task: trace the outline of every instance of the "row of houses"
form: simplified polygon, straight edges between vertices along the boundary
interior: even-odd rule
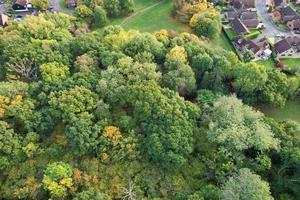
[[[289,4],[288,0],[274,0],[274,3],[270,6],[273,6],[275,10],[272,14],[272,17],[280,21],[288,27],[290,31],[299,31],[300,29],[300,16]]]
[[[33,7],[31,0],[14,0],[12,5],[12,9],[13,9],[18,12],[23,12],[30,11],[34,8]],[[77,3],[77,1],[75,0],[65,0],[65,3],[68,8],[71,8],[76,7]]]

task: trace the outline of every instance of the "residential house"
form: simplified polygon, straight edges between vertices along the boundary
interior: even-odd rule
[[[287,22],[286,24],[291,31],[298,30],[300,30],[300,18],[293,20]]]
[[[16,11],[28,11],[32,9],[33,8],[31,3],[27,0],[15,0],[13,3],[12,8]]]
[[[275,52],[279,58],[280,57],[292,56],[295,52],[294,48],[292,46],[287,39],[283,39],[278,42],[274,44],[274,48]]]
[[[236,33],[237,35],[248,34],[250,33],[249,29],[245,26],[239,18],[234,18],[236,19],[231,20],[230,24],[233,29]]]
[[[68,8],[73,8],[77,6],[77,1],[75,0],[65,0],[65,3]]]
[[[5,27],[7,24],[9,17],[4,14],[0,14],[0,27]]]
[[[233,9],[230,10],[224,13],[224,17],[229,20],[232,20],[238,17],[239,17],[239,12]]]
[[[254,9],[255,7],[255,0],[231,0],[230,4],[234,7],[232,8],[238,9],[236,10],[241,10]]]
[[[258,17],[256,12],[251,12],[247,11],[242,13],[241,12],[240,18],[241,22],[249,29],[254,29],[258,27],[259,23]]]
[[[280,9],[285,7],[288,6],[288,0],[273,0],[273,4],[276,9]]]
[[[294,20],[298,18],[299,18],[299,16],[297,12],[289,6],[288,6],[286,7],[285,7],[281,9],[282,19],[283,23],[287,23],[289,21]]]
[[[239,38],[233,41],[233,45],[240,51],[244,53],[244,52],[249,51],[253,52],[253,53],[255,56],[255,60],[266,59],[271,55],[270,52],[269,44],[263,39],[259,40],[258,42],[254,42],[254,41],[242,38]]]

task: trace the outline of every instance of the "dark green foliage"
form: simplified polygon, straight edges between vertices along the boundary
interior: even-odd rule
[[[88,200],[86,199],[91,200],[109,200],[111,199],[108,195],[101,193],[98,191],[94,189],[89,189],[91,190],[84,191],[77,194],[75,196],[73,199],[74,200]]]
[[[174,93],[168,90],[161,89],[160,87],[153,83],[146,85],[134,86],[130,88],[130,94],[129,101],[133,108],[134,116],[137,120],[140,127],[146,134],[147,146],[146,146],[148,155],[153,159],[162,163],[162,165],[168,168],[174,168],[182,166],[186,161],[187,157],[192,150],[193,146],[193,135],[194,129],[193,125],[197,116],[199,115],[199,110],[194,106],[186,102]]]

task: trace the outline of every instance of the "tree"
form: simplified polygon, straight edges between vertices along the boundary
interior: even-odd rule
[[[75,113],[74,114],[92,110],[97,107],[96,106],[97,98],[96,94],[87,89],[83,86],[75,86],[75,87],[68,90],[64,90],[56,92],[51,92],[49,96],[49,102],[50,106],[58,110],[63,114],[63,118],[65,119],[73,113]]]
[[[184,48],[179,46],[175,46],[175,47],[171,49],[169,53],[166,56],[166,60],[164,65],[165,69],[165,73],[163,74],[162,81],[162,85],[176,91],[179,91],[180,95],[190,94],[195,90],[196,86],[196,82],[194,73],[192,69],[188,64],[187,66],[187,54]]]
[[[93,15],[93,11],[91,9],[84,5],[79,5],[81,6],[78,6],[75,8],[74,15],[80,19],[84,20],[88,22],[91,22]]]
[[[255,58],[255,56],[253,52],[249,50],[245,51],[243,54],[243,58],[244,62],[249,62]]]
[[[98,7],[95,7],[93,17],[93,23],[98,26],[101,27],[107,24],[108,20],[107,18],[107,14],[105,10],[100,6],[96,6]]]
[[[283,73],[278,70],[274,70],[276,71],[272,71],[268,72],[268,77],[269,77],[267,81],[263,86],[261,91],[261,95],[260,97],[262,101],[263,102],[276,106],[283,107],[285,104],[288,97],[295,92],[297,87],[298,87],[297,80],[296,80],[292,78],[288,78],[287,75]],[[296,81],[296,88],[292,87],[294,85],[293,81]]]
[[[72,199],[75,200],[88,200],[86,199],[91,200],[111,200],[111,198],[107,195],[99,192],[98,190],[94,189],[90,189],[85,191],[84,191],[76,194],[74,198]]]
[[[220,36],[222,25],[220,15],[217,11],[213,9],[209,9],[209,10],[195,14],[191,19],[190,22],[190,26],[195,29],[195,31],[198,36],[202,36],[206,37],[210,39],[214,39]]]
[[[219,145],[224,148],[228,151],[235,154],[251,148],[252,148],[258,151],[263,151],[278,147],[279,143],[278,139],[274,138],[274,134],[271,130],[270,126],[264,122],[264,115],[261,113],[244,104],[234,96],[229,97],[221,97],[217,99],[212,108],[210,118],[211,121],[209,125],[208,137],[211,142]]]
[[[58,81],[66,79],[66,78],[69,74],[69,69],[67,66],[60,64],[56,62],[52,62],[54,63],[47,63],[40,66],[40,70],[42,77],[44,81],[49,82]]]
[[[73,185],[73,181],[72,177],[73,171],[72,167],[70,165],[63,162],[55,162],[48,165],[44,173],[43,181],[44,188],[50,192],[51,197],[56,198],[65,198],[68,194],[68,190],[70,190]]]
[[[227,200],[258,200],[256,199],[265,200],[273,200],[268,183],[264,181],[262,181],[260,177],[257,175],[252,173],[249,169],[245,168],[241,169],[240,169],[238,174],[231,177],[228,180],[225,184],[222,189],[223,197],[222,199]]]
[[[186,162],[187,156],[191,153],[193,145],[193,138],[195,118],[199,115],[199,110],[193,105],[185,101],[173,92],[167,89],[162,89],[156,84],[152,82],[146,84],[134,85],[129,87],[129,97],[128,101],[133,109],[134,117],[140,127],[146,135],[146,145],[147,153],[150,157],[152,159],[160,162],[162,166],[169,168],[176,168],[181,166]]]
[[[120,1],[118,0],[104,0],[104,7],[107,12],[108,16],[111,17],[118,17],[121,13],[121,8]]]
[[[103,127],[101,123],[95,123],[92,115],[85,112],[78,115],[74,115],[70,118],[66,127],[66,129],[65,133],[72,150],[78,155],[84,155],[88,153],[92,153],[96,154],[98,151],[101,140],[100,139],[101,133],[103,129]]]
[[[21,139],[8,124],[4,121],[0,121],[0,171],[1,171],[12,165],[12,164],[20,159],[21,149]]]
[[[33,0],[32,3],[36,10],[38,11],[47,10],[49,6],[49,4],[48,0]]]
[[[132,0],[120,0],[120,4],[121,10],[123,15],[126,15],[134,11],[134,1]]]
[[[164,54],[164,48],[163,44],[158,41],[157,40],[154,35],[153,35],[149,33],[141,33],[143,34],[139,34],[132,38],[124,50],[125,54],[130,56],[133,58],[135,58],[144,52],[150,53],[154,57],[156,61],[160,61],[163,58]]]

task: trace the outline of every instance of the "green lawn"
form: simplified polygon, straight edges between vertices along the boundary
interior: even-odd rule
[[[221,36],[218,38],[211,41],[210,42],[210,46],[213,47],[221,47],[226,50],[232,51],[236,52],[235,51],[231,43],[227,37],[226,36],[224,31],[222,31]]]
[[[140,30],[142,32],[154,32],[163,29],[171,30],[179,32],[192,32],[188,25],[183,24],[176,21],[171,15],[173,7],[173,0],[135,0],[135,9],[134,13],[127,17],[112,19],[109,24],[112,25],[121,25],[125,30],[134,29]]]
[[[268,69],[271,69],[275,67],[275,63],[274,63],[273,59],[269,58],[271,59],[266,60],[262,60],[256,61],[256,63],[264,66]]]
[[[226,32],[224,33],[226,33],[230,40],[232,40],[237,36],[235,32],[232,28],[227,28],[223,30]]]
[[[280,121],[289,119],[300,123],[300,99],[298,99],[296,100],[287,102],[286,106],[283,108],[276,108],[268,106],[260,106],[260,110],[264,112],[267,116],[272,117]]]
[[[286,64],[284,65],[288,66],[288,68],[296,70],[299,70],[300,72],[300,58],[287,58],[283,59],[280,59]]]
[[[128,20],[123,26],[126,29],[137,29],[144,32],[153,32],[162,29],[172,30],[180,32],[190,32],[190,30],[188,26],[178,22],[171,16],[171,14],[173,7],[173,1],[171,0],[165,0],[164,2],[154,7],[152,7],[146,10],[142,11],[133,17]],[[149,2],[153,2],[150,6],[158,2],[157,1],[157,0],[148,1],[142,0],[138,0],[139,4],[137,4],[137,6],[146,5],[145,7],[149,7]],[[143,2],[147,2],[143,4],[142,5]]]

